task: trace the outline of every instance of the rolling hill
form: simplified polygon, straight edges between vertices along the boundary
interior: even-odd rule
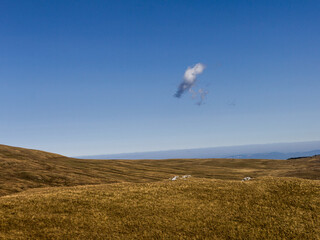
[[[76,159],[46,152],[0,145],[0,239],[160,239],[320,239],[320,218],[318,213],[320,209],[320,156],[285,160],[237,159],[179,159],[157,160],[94,160]],[[191,178],[170,181],[169,176],[191,174]],[[253,180],[242,182],[244,176],[252,176]]]
[[[180,159],[156,160],[89,160],[69,158],[61,155],[49,153],[41,151],[0,145],[0,196],[23,191],[32,188],[59,186],[71,186],[93,184],[128,182],[133,182],[137,183],[161,181],[173,176],[188,174],[195,177],[204,178],[232,180],[239,180],[246,176],[257,177],[265,176],[296,177],[310,179],[320,179],[320,157],[316,156],[309,158],[286,160],[233,159]]]

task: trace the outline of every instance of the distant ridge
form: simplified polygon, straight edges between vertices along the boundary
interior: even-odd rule
[[[265,144],[260,144],[236,146],[191,149],[173,150],[164,151],[142,152],[115,154],[110,154],[87,156],[79,156],[79,158],[94,159],[165,159],[188,158],[221,158],[254,159],[286,159],[296,157],[311,156],[320,154],[320,141],[312,141],[308,142],[283,143]]]
[[[313,150],[315,151],[299,152],[287,153],[275,152],[267,153],[249,154],[248,155],[242,154],[244,155],[231,156],[231,158],[244,159],[242,158],[249,159],[291,159],[295,159],[300,158],[311,157],[320,154],[320,150]]]
[[[286,160],[294,160],[298,159],[311,158],[319,158],[320,156],[319,154],[315,154],[317,155],[309,156],[295,157],[289,158]]]

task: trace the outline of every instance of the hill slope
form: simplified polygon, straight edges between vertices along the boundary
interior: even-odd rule
[[[137,184],[128,183],[87,186],[52,188],[27,190],[23,193],[0,197],[0,239],[320,239],[320,233],[320,181],[315,181],[293,178],[279,178],[263,177],[248,182],[199,179],[192,178],[184,180]]]
[[[228,159],[182,159],[160,160],[109,160],[105,161],[97,160],[86,160],[69,158],[56,154],[39,151],[0,145],[0,196],[23,191],[30,188],[35,188],[53,186],[70,186],[92,184],[112,183],[123,182],[151,182],[164,180],[174,175],[180,175],[189,174],[195,177],[234,180],[238,180],[248,176],[254,177],[265,176],[285,176],[315,179],[320,179],[320,157],[286,160]]]

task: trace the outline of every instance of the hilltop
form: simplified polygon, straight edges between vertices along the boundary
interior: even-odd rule
[[[36,159],[40,160],[44,160],[52,158],[60,158],[64,157],[64,156],[57,154],[47,152],[38,150],[28,149],[18,147],[14,147],[0,144],[0,159],[5,159],[10,160],[8,159],[23,160],[36,160]]]
[[[71,186],[93,184],[128,182],[133,182],[137,183],[161,181],[173,176],[174,175],[180,175],[189,174],[195,177],[204,178],[232,180],[238,180],[247,176],[256,177],[265,176],[296,177],[310,179],[320,179],[320,156],[308,158],[285,160],[234,159],[179,159],[157,160],[90,160],[70,158],[61,155],[49,153],[41,151],[0,145],[0,196],[23,191],[27,189],[32,188],[59,186]]]

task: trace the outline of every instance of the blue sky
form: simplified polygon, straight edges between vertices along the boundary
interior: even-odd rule
[[[23,1],[0,0],[0,143],[10,145],[40,149],[68,155],[84,155],[222,146],[264,143],[309,141],[320,140],[319,110],[320,70],[320,1],[312,1],[124,1],[45,1],[41,0]],[[186,69],[199,62],[208,66],[198,79],[198,86],[204,87],[209,91],[204,104],[198,107],[188,93],[178,99],[173,97]]]

